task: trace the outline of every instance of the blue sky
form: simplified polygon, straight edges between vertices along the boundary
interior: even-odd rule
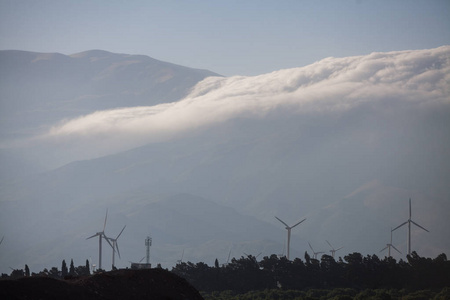
[[[376,51],[406,50],[431,48],[450,44],[450,0],[404,1],[363,0],[329,1],[258,1],[254,0],[240,1],[229,0],[225,1],[83,1],[46,0],[36,1],[10,1],[0,0],[0,49],[11,49],[70,54],[93,49],[100,49],[118,53],[143,54],[162,60],[191,67],[207,69],[225,75],[256,75],[287,68],[304,66],[329,56],[339,57],[366,54]]]

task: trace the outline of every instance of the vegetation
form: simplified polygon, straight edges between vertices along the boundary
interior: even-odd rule
[[[31,275],[28,265],[25,265],[25,271],[22,269],[14,269],[10,275],[6,274],[1,274],[1,279],[16,279],[24,277],[42,276],[56,278],[60,278],[62,279],[68,276],[72,277],[81,276],[85,276],[90,275],[89,261],[87,260],[84,266],[81,265],[77,267],[75,267],[72,259],[70,264],[70,268],[68,270],[65,260],[63,260],[61,266],[61,271],[56,267],[52,267],[49,271],[46,267],[44,270],[37,273],[32,272]]]
[[[221,265],[217,259],[211,267],[202,262],[197,263],[185,262],[178,263],[171,271],[177,275],[184,278],[194,287],[201,292],[205,299],[216,300],[233,299],[237,300],[258,299],[310,299],[419,299],[450,299],[450,263],[444,253],[433,259],[421,257],[415,252],[408,256],[406,261],[397,261],[391,257],[379,258],[375,255],[363,256],[356,252],[347,255],[337,260],[328,255],[323,255],[320,260],[312,258],[306,252],[304,261],[298,258],[291,261],[275,255],[267,256],[258,262],[254,256],[242,257],[238,259],[233,258],[229,264]],[[24,270],[13,270],[12,275],[2,274],[2,278],[16,279],[21,277],[34,276],[41,276],[57,278],[69,278],[90,275],[89,263],[86,259],[86,265],[75,267],[72,259],[69,268],[63,259],[60,271],[55,266],[49,270],[45,269],[38,273],[31,273],[27,265]]]
[[[360,253],[352,253],[336,261],[330,255],[323,255],[320,260],[313,259],[305,252],[305,262],[297,258],[292,261],[273,255],[269,257],[264,257],[262,261],[257,261],[255,257],[251,256],[234,259],[229,264],[220,266],[217,262],[213,268],[203,263],[194,264],[190,262],[177,264],[171,271],[187,280],[196,288],[204,293],[204,297],[208,299],[361,299],[369,298],[374,299],[394,299],[398,298],[407,299],[444,299],[449,296],[450,280],[450,263],[444,253],[434,259],[421,257],[414,251],[406,260],[397,261],[389,256],[381,260],[375,255],[363,257]]]
[[[400,290],[390,289],[368,289],[360,291],[348,288],[322,289],[311,289],[303,291],[297,290],[290,290],[276,289],[256,291],[251,291],[240,294],[230,291],[214,292],[210,293],[202,292],[202,295],[205,300],[263,300],[272,299],[295,300],[316,300],[328,299],[343,300],[350,299],[361,300],[365,299],[384,300],[390,299],[415,300],[427,300],[431,299],[438,300],[443,300],[450,299],[450,287],[437,290],[427,290],[411,291],[404,289]]]

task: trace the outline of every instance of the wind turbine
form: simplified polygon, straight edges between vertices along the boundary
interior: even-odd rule
[[[313,258],[316,259],[317,259],[317,255],[320,254],[326,253],[324,252],[315,252],[313,248],[309,242],[308,243],[313,253]]]
[[[334,248],[326,239],[326,241],[331,248],[330,252],[331,252],[333,259],[335,255],[335,251],[336,252],[344,247],[337,248],[339,249],[334,249]]]
[[[227,263],[222,264],[222,266],[227,266],[229,263],[230,258],[232,249],[232,245],[230,248],[226,262]]]
[[[401,252],[396,248],[395,247],[392,243],[392,228],[391,231],[391,236],[390,243],[386,244],[386,247],[379,251],[381,252],[387,249],[388,249],[388,257],[391,257],[391,247],[397,251],[397,252],[401,254]]]
[[[115,266],[115,250],[116,252],[116,249],[120,259],[120,252],[119,250],[117,241],[120,236],[124,230],[126,226],[126,224],[121,231],[115,239],[114,238],[110,238],[105,236],[106,240],[108,241],[108,240],[112,242],[112,246],[110,242],[110,244],[112,248],[113,251],[112,256],[112,268],[116,267]]]
[[[287,231],[287,258],[289,261],[290,253],[290,243],[291,229],[295,227],[301,223],[306,220],[306,218],[292,226],[287,225],[286,223],[277,217],[275,216],[276,219],[280,221],[280,222],[286,226],[285,228]]]
[[[411,253],[411,223],[412,223],[417,226],[426,231],[429,232],[429,231],[420,225],[413,221],[412,222],[411,215],[411,199],[409,199],[409,219],[395,228],[390,231],[394,231],[399,228],[406,224],[408,224],[408,248],[407,250],[409,256]]]
[[[105,239],[111,247],[112,247],[111,243],[109,241],[104,232],[106,225],[108,210],[106,212],[104,224],[103,230],[101,232],[97,232],[97,233],[87,238],[88,239],[90,239],[97,236],[99,237],[99,262],[98,269],[101,269],[102,265],[102,238],[106,238]]]
[[[283,243],[283,249],[281,254],[278,254],[278,258],[286,257],[285,256],[285,251],[286,243]]]

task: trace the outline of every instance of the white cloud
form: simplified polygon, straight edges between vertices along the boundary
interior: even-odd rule
[[[306,67],[276,71],[271,73],[252,77],[235,76],[227,78],[210,77],[197,84],[189,95],[181,101],[149,107],[134,107],[100,111],[74,119],[65,121],[53,127],[45,136],[45,140],[79,143],[86,143],[91,147],[101,146],[109,152],[130,148],[150,142],[171,138],[179,134],[239,117],[259,118],[271,113],[276,114],[281,111],[298,114],[337,113],[351,110],[363,103],[370,103],[373,107],[382,109],[386,103],[393,102],[398,107],[416,105],[450,104],[450,45],[429,50],[376,53],[364,56],[341,58],[327,58]]]

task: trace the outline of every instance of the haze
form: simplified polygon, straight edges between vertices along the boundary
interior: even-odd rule
[[[63,259],[82,265],[86,259],[98,264],[98,242],[86,238],[101,230],[107,208],[109,212],[106,234],[114,236],[127,224],[120,238],[121,259],[116,258],[117,267],[129,267],[129,261],[139,261],[145,253],[144,240],[149,234],[153,239],[151,263],[171,267],[180,259],[212,264],[217,257],[222,264],[230,251],[233,258],[246,254],[285,254],[286,231],[274,215],[291,224],[307,219],[292,231],[290,255],[302,258],[310,243],[319,251],[329,251],[327,241],[342,249],[338,256],[353,252],[380,255],[390,237],[390,230],[408,219],[408,201],[411,197],[413,219],[431,232],[414,228],[411,247],[421,255],[431,257],[450,252],[450,241],[446,238],[450,217],[450,45],[450,4],[446,1],[282,1],[213,1],[116,2],[112,1],[0,1],[0,239],[0,273],[28,264],[33,272],[59,265]],[[406,228],[396,230],[393,243],[403,254],[394,253],[395,259],[406,259]],[[111,250],[104,242],[103,266],[110,270]]]

